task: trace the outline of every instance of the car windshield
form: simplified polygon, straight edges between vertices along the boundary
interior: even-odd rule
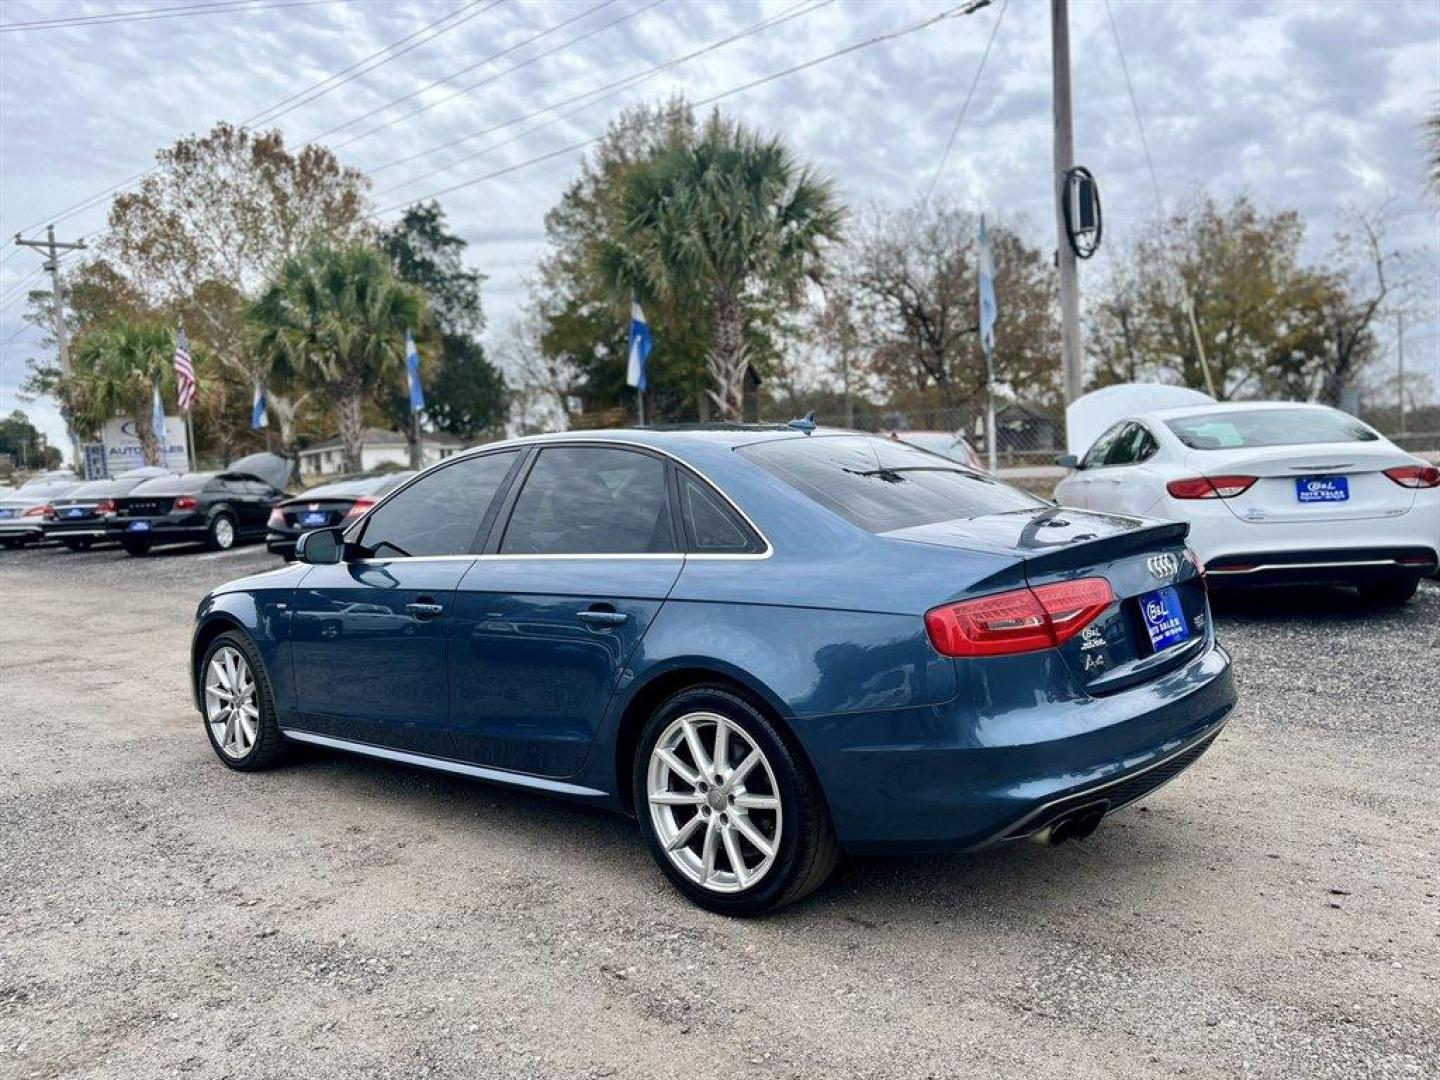
[[[863,436],[816,436],[754,444],[739,451],[808,497],[871,532],[883,532],[949,520],[1037,508],[1046,505],[1041,500],[919,448],[890,440]]]
[[[1311,409],[1259,409],[1210,412],[1168,420],[1167,425],[1186,447],[1199,450],[1270,447],[1316,443],[1375,442],[1380,436],[1358,420],[1339,411],[1315,408]]]

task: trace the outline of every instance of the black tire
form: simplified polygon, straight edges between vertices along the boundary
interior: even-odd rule
[[[244,772],[257,771],[271,767],[281,761],[289,745],[280,730],[267,671],[251,639],[240,630],[225,632],[216,637],[207,648],[195,676],[200,690],[202,727],[217,757],[229,768]],[[240,757],[232,757],[221,749],[205,712],[206,700],[205,681],[211,660],[220,650],[227,647],[235,649],[244,657],[254,675],[256,703],[258,710],[257,735],[248,753]]]
[[[1370,606],[1378,608],[1400,606],[1409,601],[1417,591],[1420,579],[1418,575],[1411,575],[1401,578],[1397,578],[1357,587],[1363,602]]]
[[[121,541],[121,545],[128,555],[139,557],[148,554],[151,545],[149,541],[145,540],[139,540],[126,538]]]
[[[14,549],[19,547],[23,542],[17,538],[5,538],[0,540],[0,545],[7,549]]]
[[[639,740],[633,771],[633,796],[640,827],[653,858],[674,886],[692,902],[718,914],[740,917],[758,916],[804,897],[827,879],[839,861],[840,851],[820,785],[800,751],[751,699],[723,686],[702,685],[685,689],[668,698],[649,719]],[[647,775],[653,748],[675,718],[693,712],[717,713],[743,731],[768,760],[776,780],[783,823],[774,863],[758,883],[737,892],[717,893],[691,880],[672,863],[652,821],[647,790]]]
[[[220,551],[232,549],[238,540],[238,530],[234,518],[227,513],[221,512],[213,516],[208,523],[205,540],[205,547],[211,551]]]
[[[82,551],[87,550],[93,545],[93,540],[89,538],[63,538],[61,542],[69,551]]]

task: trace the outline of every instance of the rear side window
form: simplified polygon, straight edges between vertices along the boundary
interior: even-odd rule
[[[1219,411],[1168,420],[1167,425],[1186,447],[1199,450],[1264,447],[1320,443],[1374,442],[1380,437],[1360,421],[1341,412],[1320,408],[1302,409],[1268,409]]]
[[[428,474],[368,514],[360,542],[378,557],[433,556],[470,553],[486,515],[507,476],[520,457],[516,450],[463,459]]]
[[[588,447],[549,447],[542,450],[517,499],[499,550],[503,554],[621,554],[666,553],[677,551],[663,461],[648,454],[617,448],[592,446]]]
[[[1037,508],[1047,504],[1021,491],[956,465],[944,458],[901,443],[864,436],[812,436],[750,445],[739,452],[806,496],[869,531],[881,532],[956,519]]]
[[[759,553],[763,551],[763,544],[715,491],[698,479],[683,471],[679,475],[680,500],[689,551],[699,554]]]

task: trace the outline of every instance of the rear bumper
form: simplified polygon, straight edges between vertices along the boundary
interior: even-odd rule
[[[1213,589],[1285,585],[1362,585],[1408,576],[1430,576],[1440,569],[1440,555],[1435,548],[1419,546],[1285,551],[1239,552],[1212,558],[1206,565],[1207,579]]]
[[[205,539],[208,526],[203,520],[183,523],[168,521],[164,519],[144,519],[126,518],[117,520],[108,527],[107,538],[119,542],[127,540],[140,541],[156,544],[200,541]],[[149,528],[141,530],[130,530],[130,524],[137,520],[148,520]]]
[[[1063,814],[1090,803],[1105,802],[1107,812],[1133,801],[1181,772],[1204,752],[1227,719],[1237,699],[1228,653],[1213,643],[1191,660],[1152,682],[1104,697],[1055,693],[1055,673],[994,664],[993,679],[941,707],[828,718],[795,725],[825,790],[839,839],[848,851],[863,852],[970,850],[1040,831]]]
[[[266,534],[266,547],[269,552],[286,558],[294,558],[298,539],[301,533],[281,533],[271,530]]]
[[[0,539],[32,539],[42,535],[42,525],[40,521],[35,519],[7,519],[0,522]]]
[[[64,521],[46,522],[43,527],[44,534],[47,539],[84,538],[95,540],[111,538],[106,522],[102,519],[98,520],[68,522]]]

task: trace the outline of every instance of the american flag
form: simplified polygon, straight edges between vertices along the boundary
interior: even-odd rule
[[[182,325],[178,330],[174,358],[174,368],[177,380],[177,404],[182,411],[189,411],[194,403],[197,386],[192,358],[189,351],[188,340]]]

